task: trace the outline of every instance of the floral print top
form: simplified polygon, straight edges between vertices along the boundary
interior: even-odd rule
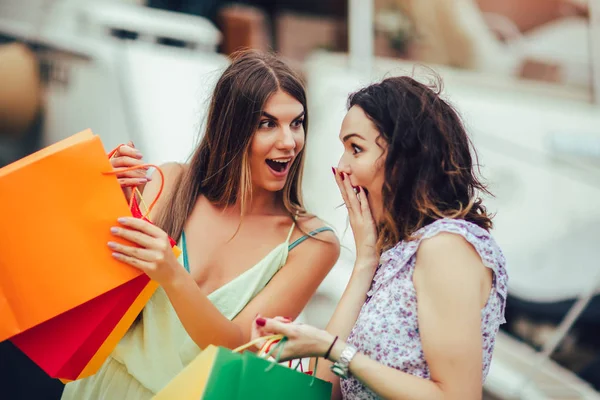
[[[379,267],[374,276],[370,291],[347,341],[361,352],[382,364],[419,377],[430,379],[430,372],[424,355],[420,338],[417,316],[417,298],[412,279],[415,266],[417,248],[421,241],[442,232],[446,232],[460,235],[474,247],[480,256],[484,265],[494,271],[493,283],[489,299],[482,311],[481,333],[483,340],[483,380],[487,375],[492,357],[496,334],[501,324],[505,322],[504,311],[507,293],[507,275],[505,269],[505,259],[501,250],[488,232],[474,224],[463,220],[441,219],[418,230],[415,235],[418,239],[411,241],[402,241],[382,254]],[[341,382],[343,398],[349,400],[378,399],[377,395],[352,376]]]

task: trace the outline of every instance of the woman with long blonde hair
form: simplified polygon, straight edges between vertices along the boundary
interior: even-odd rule
[[[339,245],[335,236],[318,218],[306,212],[302,203],[301,182],[308,117],[305,90],[300,80],[287,65],[271,55],[250,51],[237,53],[217,83],[210,107],[206,133],[188,165],[168,164],[161,167],[165,177],[165,190],[150,218],[156,225],[138,219],[121,218],[112,230],[115,237],[126,239],[138,245],[134,247],[113,242],[107,243],[115,258],[148,274],[160,287],[146,306],[139,321],[132,327],[98,373],[89,378],[67,384],[63,395],[64,399],[148,399],[160,390],[209,344],[234,348],[250,340],[249,326],[259,312],[266,316],[285,315],[291,320],[300,313],[338,258]],[[140,164],[140,155],[125,146],[112,163],[116,167]],[[159,192],[160,180],[156,175],[145,185],[144,198],[153,198]],[[177,240],[182,250],[181,258],[175,259],[169,244],[169,236]],[[123,186],[144,182],[144,177],[121,176]]]

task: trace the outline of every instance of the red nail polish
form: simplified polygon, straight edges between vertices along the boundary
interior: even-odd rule
[[[266,320],[263,318],[257,318],[256,321],[255,321],[258,326],[264,327],[266,323]]]
[[[294,319],[291,317],[282,317],[288,320],[292,321]]]
[[[356,187],[357,193],[358,195],[361,191],[361,187],[359,186]]]
[[[345,177],[343,172],[340,172],[340,176],[343,182],[344,179],[345,181]]]
[[[335,176],[336,173],[334,166],[333,168],[332,166],[332,171]]]

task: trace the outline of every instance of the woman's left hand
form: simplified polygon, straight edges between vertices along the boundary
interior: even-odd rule
[[[120,225],[111,228],[111,233],[118,237],[139,245],[140,247],[132,246],[110,241],[107,246],[113,251],[113,257],[120,261],[139,269],[146,273],[151,279],[164,286],[170,283],[182,267],[177,260],[172,250],[168,235],[163,230],[147,221],[141,219],[130,217],[125,217],[117,219]]]
[[[283,361],[308,357],[323,357],[331,345],[335,337],[326,331],[305,324],[285,322],[285,319],[278,317],[273,319],[267,318],[257,317],[253,323],[252,330],[252,340],[262,337],[277,334],[281,334],[287,337],[281,356],[280,360]]]

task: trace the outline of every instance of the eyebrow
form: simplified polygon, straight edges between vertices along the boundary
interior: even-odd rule
[[[264,111],[262,111],[262,116],[263,116],[270,119],[277,121],[278,119],[278,118]],[[296,120],[300,118],[305,115],[305,111],[304,111],[299,114],[299,115],[294,118],[294,120]]]
[[[353,137],[357,137],[361,139],[366,141],[366,139],[362,136],[357,133],[350,133],[342,138],[342,142],[344,142],[344,143]]]

